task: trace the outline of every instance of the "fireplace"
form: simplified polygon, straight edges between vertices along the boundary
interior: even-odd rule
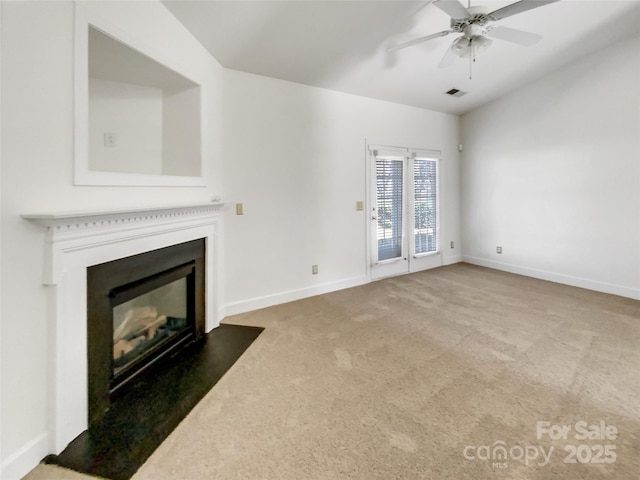
[[[227,371],[259,334],[262,328],[219,324],[225,313],[218,301],[221,292],[219,252],[222,202],[119,210],[23,214],[23,218],[45,227],[44,242],[43,284],[47,286],[49,305],[49,427],[34,450],[51,453],[45,461],[103,478],[128,480],[157,447]]]
[[[186,347],[204,335],[205,239],[199,239],[93,266],[87,267],[87,328],[89,425],[101,420],[115,397],[142,376],[160,372]]]
[[[114,355],[114,309],[129,302],[118,287],[132,287],[140,280],[141,296],[180,279],[162,278],[162,272],[169,273],[195,260],[187,257],[159,268],[152,268],[133,278],[123,278],[108,287],[115,300],[107,295],[101,300],[108,303],[106,321],[99,323],[105,331],[99,336],[109,342],[100,347],[102,362],[96,377],[93,371],[93,354],[88,354],[94,325],[88,321],[88,273],[90,268],[128,258],[144,258],[138,256],[194,241],[204,242],[203,269],[198,274],[198,263],[196,259],[196,276],[204,274],[204,314],[200,316],[196,302],[195,320],[204,318],[204,332],[211,332],[225,315],[218,301],[221,286],[218,280],[218,240],[220,233],[222,203],[209,203],[81,212],[48,212],[23,214],[24,218],[45,228],[44,243],[43,283],[48,288],[50,333],[49,354],[51,370],[49,377],[50,404],[48,433],[42,440],[47,445],[39,447],[57,455],[89,427],[89,392],[97,389],[100,407],[91,406],[92,416],[108,409],[113,397],[127,390],[132,391],[150,377],[146,374],[174,358],[172,352],[159,359],[118,388],[123,370],[113,371]],[[157,259],[150,262],[153,266],[171,255],[158,254]],[[183,313],[168,311],[167,317],[183,318]],[[136,364],[135,371],[139,365],[137,355],[135,361],[124,366]],[[176,320],[167,319],[169,325],[175,327]],[[189,274],[179,278],[186,278],[188,292]],[[121,377],[113,383],[113,375]],[[157,315],[163,315],[161,305]]]

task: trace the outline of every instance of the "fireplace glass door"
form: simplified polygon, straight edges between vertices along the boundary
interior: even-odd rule
[[[118,375],[146,355],[158,348],[185,329],[188,325],[187,302],[187,278],[183,277],[168,284],[136,297],[113,308],[113,349],[114,377]]]
[[[116,287],[109,292],[112,316],[112,371],[111,390],[115,391],[121,386],[161,357],[171,353],[173,347],[192,336],[194,332],[194,308],[195,262],[188,263],[130,283]]]

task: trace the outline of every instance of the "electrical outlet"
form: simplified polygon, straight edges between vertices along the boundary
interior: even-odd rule
[[[501,246],[497,246],[496,249],[497,254],[502,254],[502,248]]]
[[[450,248],[453,249],[454,249],[454,241],[451,241],[450,244]]]
[[[243,215],[243,204],[241,203],[236,203],[236,215]]]
[[[114,148],[116,147],[116,134],[114,133],[104,133],[104,145],[105,147]]]
[[[318,265],[312,265],[312,274],[314,275],[318,274]]]

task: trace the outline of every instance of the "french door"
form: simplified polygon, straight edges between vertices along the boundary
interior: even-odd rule
[[[369,208],[369,233],[371,268],[371,278],[375,279],[417,271],[441,265],[439,234],[439,189],[438,182],[440,153],[436,151],[391,147],[369,146],[369,189],[370,193]]]

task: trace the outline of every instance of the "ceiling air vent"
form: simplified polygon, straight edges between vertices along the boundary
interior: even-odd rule
[[[444,92],[448,95],[456,97],[460,97],[468,93],[455,88],[453,88],[446,92]]]

